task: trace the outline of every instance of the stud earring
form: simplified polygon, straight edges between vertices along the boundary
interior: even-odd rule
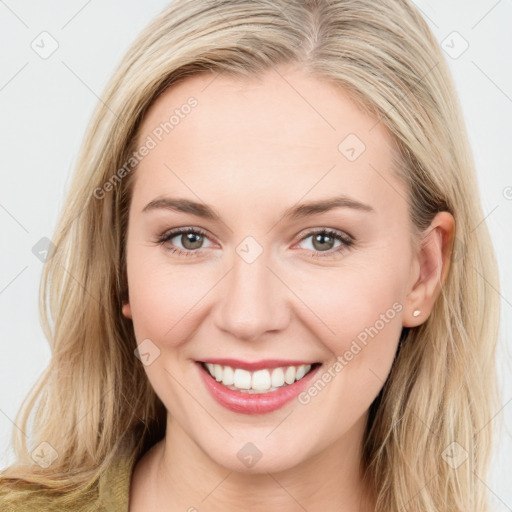
[[[421,313],[421,311],[419,310],[414,310],[413,312],[413,316],[416,317],[420,315]]]

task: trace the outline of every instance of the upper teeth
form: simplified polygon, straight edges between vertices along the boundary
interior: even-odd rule
[[[253,372],[238,368],[235,369],[229,366],[223,366],[218,364],[206,363],[209,373],[219,382],[232,389],[240,390],[244,390],[249,393],[271,391],[283,386],[291,384],[304,377],[311,368],[311,364],[296,366],[281,367],[273,369],[264,369]]]

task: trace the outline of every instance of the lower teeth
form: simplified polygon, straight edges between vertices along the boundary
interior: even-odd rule
[[[280,389],[285,386],[276,387],[272,387],[268,389],[264,390],[243,389],[240,389],[232,385],[227,386],[223,385],[226,387],[231,390],[236,391],[243,392],[241,393],[258,394],[265,393],[275,391],[278,389]]]

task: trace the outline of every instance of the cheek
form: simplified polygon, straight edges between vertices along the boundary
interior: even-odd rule
[[[184,354],[181,348],[193,337],[194,329],[199,325],[198,312],[202,311],[202,299],[213,284],[208,281],[207,272],[196,272],[192,266],[171,264],[155,251],[132,251],[128,264],[128,284],[130,292],[130,304],[135,335],[138,345],[148,339],[152,342],[145,345],[149,350],[151,359],[150,363],[144,365],[144,369],[153,389],[168,409],[174,411],[179,415],[190,407],[188,394],[184,393],[179,383],[184,382],[189,378],[189,367],[182,364]]]
[[[395,357],[402,328],[403,299],[401,295],[402,285],[396,274],[386,273],[379,266],[379,271],[374,273],[370,271],[358,272],[351,271],[332,273],[329,279],[303,281],[309,291],[306,302],[314,314],[309,314],[310,322],[309,326],[331,354],[319,375],[299,397],[299,403],[307,408],[309,414],[318,419],[319,424],[332,425],[332,411],[339,411],[335,419],[336,425],[325,435],[332,442],[340,432],[349,429],[354,421],[362,416],[377,396],[387,378]]]
[[[401,329],[402,294],[403,284],[399,274],[394,274],[392,270],[386,273],[380,265],[377,270],[372,270],[372,266],[366,264],[360,271],[356,268],[329,269],[324,273],[303,273],[300,279],[300,288],[297,294],[303,301],[309,311],[310,323],[319,337],[334,353],[339,354],[349,349],[352,340],[359,339],[363,344],[366,338],[382,335],[381,339],[399,333]]]
[[[130,303],[136,337],[138,341],[147,338],[152,339],[157,345],[166,346],[175,346],[188,336],[192,320],[197,323],[197,314],[202,308],[204,298],[215,282],[211,274],[211,270],[201,266],[179,265],[168,263],[160,254],[158,258],[141,252],[140,257],[134,253],[132,260],[128,262],[128,284],[130,292]]]

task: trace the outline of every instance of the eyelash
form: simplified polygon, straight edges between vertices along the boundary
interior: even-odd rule
[[[354,239],[348,235],[344,235],[337,231],[329,228],[326,228],[318,230],[314,230],[307,233],[300,241],[302,241],[313,235],[325,234],[343,243],[336,249],[332,249],[328,251],[313,251],[312,257],[316,258],[318,257],[339,256],[354,244]],[[206,232],[199,228],[183,227],[185,228],[178,228],[165,232],[159,236],[155,242],[162,246],[167,242],[176,236],[183,233],[191,233],[200,235],[209,238]],[[196,257],[201,250],[183,250],[175,247],[167,249],[173,254]]]

